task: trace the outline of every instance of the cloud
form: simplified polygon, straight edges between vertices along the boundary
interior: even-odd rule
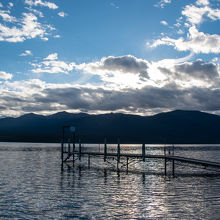
[[[54,3],[46,1],[38,0],[25,0],[25,4],[29,5],[30,6],[39,6],[37,5],[44,7],[48,7],[50,9],[58,9],[58,6]]]
[[[11,8],[15,5],[11,2],[9,2],[8,5],[9,8]]]
[[[167,26],[169,24],[165,21],[163,19],[160,23],[163,25]]]
[[[49,54],[46,58],[43,59],[46,60],[57,60],[58,58],[58,54],[56,53],[51,53],[53,54]]]
[[[166,4],[170,4],[171,2],[171,0],[161,0],[156,4],[153,6],[158,7],[164,8],[166,5]]]
[[[42,39],[43,40],[48,40],[47,36],[49,31],[54,30],[54,28],[49,25],[42,25],[42,24],[38,22],[38,18],[32,13],[22,13],[23,16],[21,20],[18,24],[17,26],[12,26],[8,27],[2,24],[0,24],[0,41],[15,42],[22,42],[28,39],[32,39],[38,37]]]
[[[197,0],[196,3],[198,5],[205,5],[203,6],[209,5],[209,1],[207,0]]]
[[[201,23],[203,22],[205,17],[215,21],[220,19],[220,9],[217,8],[217,9],[210,8],[208,5],[208,3],[210,2],[202,0],[204,1],[197,1],[197,5],[202,6],[200,7],[199,7],[195,5],[187,5],[182,12],[182,15],[186,16],[187,21],[189,21],[192,25],[196,25]]]
[[[15,22],[18,20],[16,18],[10,15],[10,11],[8,11],[0,10],[0,18],[1,16],[3,20],[7,22]]]
[[[194,78],[202,79],[206,79],[211,80],[215,79],[219,76],[218,67],[216,64],[212,63],[207,63],[201,60],[197,60],[197,61],[190,63],[186,63],[178,65],[175,66],[175,68],[176,72],[183,73],[190,76]]]
[[[26,51],[22,53],[18,56],[28,56],[32,55],[32,52],[29,50],[24,50]]]
[[[115,3],[110,3],[110,6],[115,7],[113,8],[119,9],[119,5],[118,7]]]
[[[190,62],[186,62],[168,65],[170,64],[168,62],[166,66],[166,64],[162,63],[157,64],[157,67],[160,72],[165,75],[164,76],[163,85],[171,84],[173,83],[181,88],[190,88],[194,87],[207,88],[214,86],[214,87],[218,87],[220,82],[220,69],[218,64],[213,63],[209,62],[205,62],[201,60],[196,60],[198,61]]]
[[[175,39],[167,37],[162,38],[155,41],[154,42],[151,47],[156,47],[160,45],[165,45],[174,46],[176,50],[183,51],[190,51],[196,53],[202,53],[206,54],[211,53],[220,53],[220,35],[214,34],[208,34],[201,32],[199,32],[195,26],[193,26],[189,28],[189,33],[187,39],[182,38]]]
[[[3,80],[7,80],[12,79],[12,74],[4,72],[5,71],[0,71],[0,79]]]
[[[58,14],[60,17],[64,17],[68,15],[67,14],[63,12],[59,12]]]
[[[78,65],[78,67],[77,68],[86,70],[87,71],[93,73],[97,73],[98,71],[110,73],[115,73],[113,72],[125,74],[128,73],[138,74],[142,76],[143,77],[148,78],[148,74],[147,71],[148,67],[148,63],[146,60],[140,59],[137,58],[131,55],[124,55],[126,56],[113,57],[115,56],[104,57],[99,61],[97,62],[85,64]]]
[[[33,66],[36,68],[32,69],[32,72],[37,73],[49,73],[53,74],[58,73],[63,73],[67,74],[73,70],[75,66],[75,63],[67,63],[63,61],[59,61],[58,58],[58,54],[56,53],[52,53],[54,54],[49,54],[45,59],[44,57],[44,61],[42,61],[39,63],[32,63],[32,67]]]
[[[162,87],[146,86],[139,89],[126,88],[122,89],[114,90],[105,87],[85,86],[70,83],[68,84],[50,84],[37,79],[33,79],[26,81],[17,81],[9,82],[7,81],[0,85],[0,115],[14,115],[23,114],[29,112],[33,112],[48,113],[66,110],[76,112],[87,112],[92,113],[113,111],[114,112],[136,113],[146,115],[151,112],[165,111],[175,109],[189,109],[209,111],[213,112],[220,111],[220,89],[213,87],[209,87],[203,88],[194,86],[189,88],[182,88],[174,83],[168,84]]]
[[[0,7],[3,7],[2,3],[0,3]]]

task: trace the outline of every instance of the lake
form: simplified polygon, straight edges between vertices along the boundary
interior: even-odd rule
[[[130,163],[128,173],[122,168],[121,172],[116,172],[111,169],[117,161],[109,159],[107,164],[103,162],[103,158],[92,157],[90,167],[88,169],[87,161],[87,157],[82,158],[81,162],[76,161],[74,169],[65,165],[61,170],[60,151],[60,144],[20,143],[0,143],[0,219],[64,219],[68,218],[79,219],[192,219],[219,219],[220,213],[220,172],[212,169],[201,169],[200,167],[176,163],[176,177],[171,176],[171,168],[168,166],[168,176],[163,175],[164,164],[163,160],[146,159],[146,163],[135,160]],[[194,158],[220,162],[220,145],[175,145],[175,155],[179,155]],[[146,145],[146,153],[156,154],[163,153],[163,145]],[[137,153],[141,152],[141,146],[134,145],[130,146],[122,145],[122,152],[128,152]],[[83,145],[83,150],[103,151],[103,145]],[[116,151],[116,146],[111,145],[108,150],[112,152]]]

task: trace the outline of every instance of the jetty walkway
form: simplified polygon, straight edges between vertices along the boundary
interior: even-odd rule
[[[90,166],[90,162],[91,156],[96,156],[103,157],[104,162],[107,162],[108,158],[114,158],[116,161],[116,169],[119,170],[120,168],[119,164],[121,164],[121,158],[125,158],[125,165],[128,171],[129,167],[129,159],[136,159],[144,162],[148,159],[160,159],[164,160],[164,174],[167,175],[167,163],[171,161],[172,173],[175,176],[175,162],[179,162],[183,163],[196,165],[202,168],[211,168],[220,169],[220,163],[203,160],[196,159],[178,156],[174,155],[175,148],[173,144],[173,146],[164,146],[164,154],[146,154],[146,145],[142,144],[142,154],[121,153],[121,146],[119,142],[115,144],[118,152],[114,153],[108,152],[107,143],[105,139],[103,152],[82,151],[83,148],[80,140],[79,143],[67,143],[61,142],[61,158],[62,164],[73,161],[73,165],[76,160],[81,161],[81,157],[86,156],[88,157],[88,166]]]

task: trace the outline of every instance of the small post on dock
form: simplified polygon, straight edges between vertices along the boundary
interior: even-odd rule
[[[175,173],[175,161],[174,163],[175,160],[173,158],[172,163],[172,174],[174,177]]]
[[[88,168],[90,168],[90,154],[88,154]]]
[[[79,138],[79,146],[78,157],[81,162],[81,140]]]
[[[61,156],[62,166],[63,164],[63,156],[64,152],[63,154],[64,148],[64,143],[62,139],[61,146]]]
[[[68,158],[70,155],[70,139],[68,139]]]
[[[144,163],[145,161],[145,144],[142,144],[142,159]]]
[[[166,147],[164,147],[164,157],[165,155],[164,164],[164,173],[166,177],[167,174],[167,165],[166,152]]]
[[[107,154],[107,139],[105,137],[104,144],[104,162],[106,162]]]
[[[118,166],[120,162],[120,139],[118,138],[117,152],[117,168],[118,170]]]
[[[128,173],[128,165],[129,157],[127,155],[127,162],[126,166],[127,170],[126,170]]]

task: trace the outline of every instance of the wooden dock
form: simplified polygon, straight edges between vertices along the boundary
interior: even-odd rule
[[[108,152],[107,143],[106,138],[103,144],[104,146],[103,152],[92,152],[82,151],[82,144],[80,140],[77,144],[75,143],[69,143],[71,142],[66,143],[62,142],[61,145],[61,155],[62,167],[64,163],[72,161],[74,166],[74,164],[75,160],[81,160],[81,157],[86,156],[88,157],[88,166],[90,166],[90,157],[92,156],[96,156],[103,157],[103,161],[106,162],[109,158],[113,158],[117,160],[116,166],[116,170],[120,169],[118,164],[121,164],[121,158],[125,158],[126,164],[123,164],[127,167],[127,171],[129,167],[129,160],[132,159],[138,159],[136,160],[141,161],[145,162],[147,158],[148,159],[160,159],[164,160],[164,174],[167,175],[167,165],[168,161],[171,162],[172,168],[172,174],[175,175],[175,162],[179,162],[183,163],[196,165],[202,168],[209,168],[207,167],[218,169],[219,169],[220,172],[220,163],[202,160],[196,159],[177,156],[174,155],[174,151],[175,147],[174,146],[168,147],[164,147],[164,154],[157,154],[159,155],[151,154],[146,154],[146,148],[145,144],[142,144],[142,153],[140,154],[121,153],[121,146],[119,140],[115,145],[117,149],[117,153],[112,153]],[[65,148],[64,145],[68,145]],[[76,151],[76,145],[78,146]]]

